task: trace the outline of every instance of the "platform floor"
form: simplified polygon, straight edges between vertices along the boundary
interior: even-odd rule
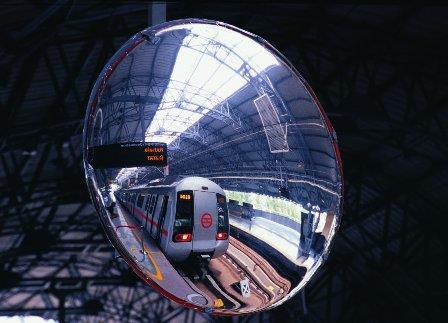
[[[135,259],[141,270],[163,289],[168,291],[172,294],[181,299],[185,299],[202,306],[213,306],[213,300],[205,297],[201,294],[182,277],[172,265],[154,242],[147,235],[143,234],[139,224],[128,213],[118,202],[116,209],[119,216],[111,220],[118,236],[129,253]]]

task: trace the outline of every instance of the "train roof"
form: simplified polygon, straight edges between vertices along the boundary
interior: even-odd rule
[[[153,181],[144,186],[135,187],[127,189],[121,191],[143,191],[155,188],[172,187],[177,186],[177,190],[204,190],[204,187],[207,187],[207,191],[214,192],[225,194],[223,190],[219,185],[212,181],[204,177],[192,176],[188,177],[176,176],[168,176],[168,177]]]
[[[223,192],[223,190],[219,185],[212,181],[206,178],[202,177],[186,177],[180,181],[177,187],[178,190],[204,190],[204,187],[207,187],[207,191],[221,193]]]

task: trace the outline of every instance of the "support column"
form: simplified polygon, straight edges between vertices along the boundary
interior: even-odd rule
[[[149,5],[148,10],[148,26],[153,26],[161,23],[166,22],[166,2],[153,2]]]

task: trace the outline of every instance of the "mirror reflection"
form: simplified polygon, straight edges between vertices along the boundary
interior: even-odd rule
[[[229,25],[212,21],[190,19],[170,22],[147,29],[135,35],[110,59],[97,80],[90,99],[84,127],[84,163],[87,182],[92,199],[110,241],[137,275],[165,296],[186,306],[215,314],[243,314],[272,308],[288,299],[303,287],[325,259],[341,217],[342,173],[335,133],[311,89],[285,58],[263,39]]]

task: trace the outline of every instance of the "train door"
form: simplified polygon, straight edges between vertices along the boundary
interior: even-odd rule
[[[136,217],[139,221],[141,225],[144,225],[145,223],[144,214],[141,212],[143,208],[144,198],[145,198],[144,195],[140,194],[137,194],[136,203],[136,209],[138,209],[134,211],[136,215]]]
[[[134,215],[135,205],[135,201],[136,203],[135,198],[136,200],[135,193],[131,193],[130,197],[131,196],[130,202],[131,206],[131,214]]]
[[[147,216],[147,214],[149,207],[151,197],[152,196],[147,194],[145,195],[144,196],[143,209],[146,216]]]
[[[216,193],[212,193],[199,191],[194,191],[194,222],[193,245],[193,250],[213,251],[216,245],[217,223],[217,200]]]
[[[144,216],[142,224],[142,229],[145,230],[146,230],[147,225],[148,221],[148,212],[150,204],[151,196],[150,194],[145,194],[142,208]]]
[[[163,234],[163,227],[167,211],[168,203],[168,197],[167,195],[163,195],[162,202],[159,219],[157,224],[156,241],[160,243],[162,232]]]
[[[152,228],[153,218],[155,208],[157,199],[157,195],[155,194],[154,194],[150,196],[151,198],[149,205],[149,207],[146,213],[147,217],[146,230],[150,233]]]

